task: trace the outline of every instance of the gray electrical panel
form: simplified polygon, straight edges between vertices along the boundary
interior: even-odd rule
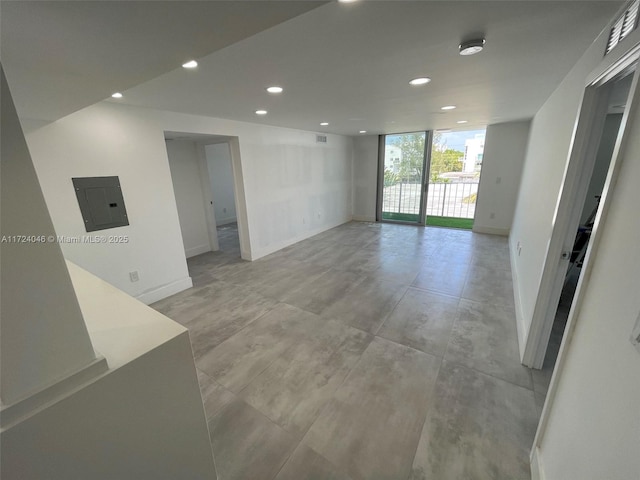
[[[85,226],[87,232],[107,229],[129,225],[126,209],[118,177],[113,176],[109,177],[96,177],[72,178],[75,191]]]

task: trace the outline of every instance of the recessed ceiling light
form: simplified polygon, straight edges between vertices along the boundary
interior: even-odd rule
[[[452,110],[456,108],[456,106],[452,105],[449,105],[441,107],[441,110]]]
[[[357,1],[358,0],[338,0],[340,4],[341,3],[353,3]]]
[[[267,88],[266,87],[267,92],[274,94],[278,94],[283,92],[283,88],[279,86],[271,86]]]
[[[255,114],[260,115],[266,115],[268,112],[266,110],[260,109],[261,110],[257,110],[256,109]]]
[[[467,56],[476,54],[483,50],[485,42],[485,39],[474,39],[464,42],[459,45],[459,51],[460,55]]]
[[[364,134],[368,132],[365,130],[360,130],[359,132],[360,134]]]
[[[114,98],[118,99],[123,97],[123,94],[119,92],[116,92],[111,95]]]
[[[320,125],[324,127],[325,127],[330,124],[329,123],[329,122],[320,122]]]
[[[198,65],[197,61],[193,60],[192,60],[183,64],[182,67],[188,69],[192,69],[197,67]]]
[[[460,124],[464,124],[469,122],[466,120],[460,120],[455,123]]]
[[[418,77],[420,78],[415,78],[410,81],[409,84],[413,86],[417,86],[426,84],[430,82],[431,80],[430,78],[426,77]]]

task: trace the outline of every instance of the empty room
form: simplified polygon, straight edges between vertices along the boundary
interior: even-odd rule
[[[1,1],[0,8],[2,50],[1,195],[0,471],[7,480],[53,479],[388,480],[637,480],[640,469],[640,319],[637,184],[640,180],[639,1],[491,1],[385,0],[295,1]]]

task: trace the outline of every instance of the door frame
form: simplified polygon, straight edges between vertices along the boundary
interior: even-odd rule
[[[611,204],[611,200],[620,171],[628,137],[629,127],[638,110],[640,101],[640,74],[638,67],[640,60],[640,35],[634,46],[615,58],[611,59],[590,75],[586,87],[570,153],[570,162],[579,165],[591,154],[585,148],[591,140],[583,134],[601,120],[596,117],[601,113],[596,107],[603,94],[609,94],[601,90],[600,94],[596,91],[612,80],[623,76],[628,72],[632,72],[633,77],[623,117],[620,125],[595,222],[565,329],[560,348],[537,430],[530,456],[533,478],[540,475],[540,447],[544,438],[562,376],[564,366],[567,360],[567,354],[578,320],[593,267],[593,261],[596,257]],[[566,227],[570,219],[566,211],[561,218],[559,210],[571,207],[561,198],[558,204],[556,219],[563,219]],[[545,262],[545,275],[554,262]],[[555,265],[556,275],[563,269],[557,261]],[[557,236],[561,225],[557,225],[553,234]],[[558,305],[546,304],[547,310]],[[546,319],[533,317],[535,321],[540,322]],[[552,237],[549,248],[551,254],[551,242],[558,241]],[[564,187],[560,197],[565,196]]]
[[[538,369],[542,367],[567,270],[572,249],[595,163],[596,155],[602,134],[608,106],[608,99],[612,85],[611,81],[630,74],[634,76],[610,165],[590,243],[594,241],[598,223],[602,217],[601,212],[607,208],[606,203],[611,194],[608,190],[616,183],[609,181],[612,174],[617,168],[618,155],[627,125],[628,114],[634,97],[634,90],[637,79],[635,70],[640,53],[635,49],[592,78],[591,76],[585,88],[573,135],[573,139],[555,212],[551,237],[548,245],[538,294],[534,307],[530,328],[525,342],[521,360],[523,365]],[[578,291],[575,292],[574,303],[578,297]]]
[[[378,135],[378,176],[376,202],[376,221],[381,222],[425,227],[426,223],[426,205],[429,181],[429,174],[431,158],[431,152],[433,137],[433,130],[418,130],[416,131],[385,134]],[[382,219],[382,208],[384,189],[384,171],[385,149],[385,139],[387,135],[400,135],[412,133],[420,133],[425,132],[425,146],[423,154],[420,208],[417,221],[413,222],[398,220]]]

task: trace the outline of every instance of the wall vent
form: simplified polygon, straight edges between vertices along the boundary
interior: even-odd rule
[[[605,55],[615,48],[619,42],[623,40],[629,33],[636,29],[638,22],[638,13],[640,5],[640,0],[633,0],[617,20],[616,20],[611,29],[605,53]]]
[[[327,136],[325,135],[316,135],[316,143],[327,143]]]

